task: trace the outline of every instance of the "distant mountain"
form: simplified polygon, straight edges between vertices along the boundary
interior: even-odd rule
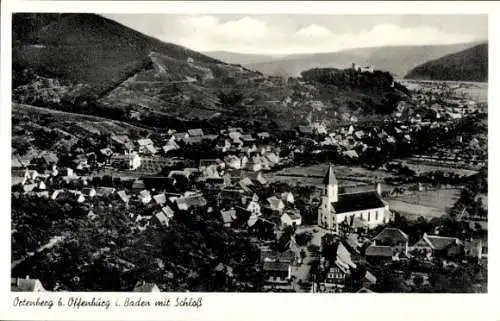
[[[270,55],[252,54],[231,52],[227,51],[210,51],[206,52],[201,52],[208,56],[225,62],[230,64],[234,64],[245,65],[271,61],[276,60],[282,59],[283,57],[276,56]]]
[[[468,81],[488,82],[488,44],[484,43],[465,50],[460,51],[425,63],[414,68],[405,76],[405,78],[414,79],[437,80]]]
[[[312,79],[307,83],[300,81],[284,81],[280,78],[265,76],[258,72],[234,64],[230,64],[178,45],[167,43],[145,35],[111,20],[94,14],[22,14],[13,15],[13,85],[12,96],[13,102],[75,113],[83,113],[132,123],[141,126],[184,130],[184,124],[199,126],[207,121],[212,129],[230,124],[267,130],[289,129],[306,122],[307,117],[319,120],[343,119],[351,114],[361,117],[384,116],[402,97],[400,88],[388,86],[387,76],[373,78],[365,75],[351,75],[351,71],[338,71],[339,78],[332,82],[328,79]],[[355,62],[368,61],[361,52]],[[261,56],[249,55],[246,59],[257,59]],[[351,54],[345,58],[350,64],[353,60]]]
[[[353,62],[360,64],[373,64],[377,70],[387,71],[397,77],[402,77],[407,74],[409,70],[427,61],[441,57],[445,55],[469,48],[478,43],[462,43],[464,44],[442,45],[406,46],[388,46],[372,48],[359,48],[344,50],[336,52],[311,54],[295,54],[287,56],[281,59],[274,59],[268,62],[250,63],[242,64],[251,69],[259,71],[265,74],[285,76],[299,76],[302,71],[313,68],[343,68],[350,67]]]

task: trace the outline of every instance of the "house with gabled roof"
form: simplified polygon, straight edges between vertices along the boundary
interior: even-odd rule
[[[169,227],[170,218],[162,211],[160,211],[156,213],[155,214],[154,216],[159,223],[161,225]]]
[[[222,220],[225,227],[230,227],[232,222],[237,218],[236,215],[236,210],[233,208],[232,208],[228,210],[222,210],[221,213]]]
[[[302,217],[299,212],[300,211],[286,211],[285,213],[281,215],[280,219],[283,226],[300,226],[302,222]]]
[[[285,203],[280,199],[275,196],[272,196],[267,199],[268,204],[268,208],[275,212],[282,213],[285,208]]]
[[[393,250],[391,246],[386,246],[370,245],[365,251],[365,256],[367,261],[373,264],[381,264],[392,261],[394,256],[394,254]]]
[[[189,129],[188,132],[189,136],[192,137],[200,137],[204,136],[203,130],[201,128],[197,128],[195,129]]]
[[[176,140],[169,140],[162,148],[164,153],[166,154],[170,152],[171,151],[180,149],[179,145],[174,141]]]
[[[118,192],[117,193],[118,196],[124,203],[128,204],[129,200],[130,200],[130,196],[128,196],[126,192],[123,190]]]
[[[281,288],[291,288],[291,267],[290,263],[284,262],[274,261],[276,262],[271,262],[265,261],[263,264],[263,269],[265,277],[265,282],[264,289]]]
[[[426,233],[424,233],[423,237],[416,243],[411,247],[415,250],[422,250],[435,257],[452,258],[457,257],[463,254],[464,250],[464,245],[462,241],[455,237],[448,237],[436,235],[429,235]]]
[[[393,252],[402,252],[408,255],[408,246],[409,238],[407,234],[397,228],[386,228],[380,232],[373,240],[373,244],[379,246],[390,246],[393,250]]]
[[[141,191],[140,191],[138,196],[141,201],[144,204],[148,204],[152,199],[151,194],[148,189],[147,191],[146,189]]]
[[[41,282],[37,279],[31,279],[27,275],[26,278],[11,278],[11,291],[14,292],[44,292],[46,291]]]
[[[133,292],[160,292],[160,290],[156,284],[154,283],[150,283],[143,281],[138,281],[135,286]]]

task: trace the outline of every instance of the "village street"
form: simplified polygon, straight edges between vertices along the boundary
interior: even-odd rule
[[[311,265],[313,261],[319,259],[319,253],[313,253],[307,248],[311,245],[315,245],[319,249],[321,242],[321,238],[325,235],[326,231],[316,226],[298,226],[296,233],[303,233],[308,232],[312,233],[313,237],[309,243],[305,246],[299,247],[298,248],[299,253],[302,249],[306,252],[306,256],[303,261],[300,265],[293,265],[291,274],[294,280],[293,287],[297,292],[310,292],[311,290],[310,281],[311,283],[310,275]],[[301,284],[299,286],[299,279]]]

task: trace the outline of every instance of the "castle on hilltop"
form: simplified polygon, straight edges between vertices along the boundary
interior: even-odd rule
[[[352,63],[352,68],[354,71],[361,72],[366,72],[373,73],[374,71],[374,66],[370,64],[371,65],[365,65],[365,66],[354,64],[356,63]]]

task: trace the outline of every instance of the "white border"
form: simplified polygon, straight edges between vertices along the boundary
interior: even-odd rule
[[[131,320],[135,319],[204,320],[264,319],[283,320],[357,319],[434,320],[500,320],[498,264],[498,246],[489,248],[489,293],[473,295],[376,294],[368,295],[344,294],[338,295],[316,294],[209,294],[191,293],[189,297],[203,296],[203,306],[198,309],[167,309],[115,308],[107,311],[102,309],[54,309],[50,311],[42,308],[12,308],[12,301],[16,294],[10,294],[9,276],[10,272],[10,176],[10,133],[11,129],[10,114],[11,37],[10,14],[14,12],[84,12],[117,13],[233,13],[260,14],[264,13],[299,14],[412,14],[489,14],[489,63],[490,77],[489,81],[490,129],[489,148],[490,164],[497,164],[497,148],[495,143],[499,137],[496,122],[500,117],[498,108],[500,83],[498,78],[499,64],[499,42],[495,36],[500,34],[500,4],[489,2],[290,2],[195,2],[124,1],[21,1],[3,0],[1,4],[1,70],[0,147],[2,151],[0,192],[1,202],[0,229],[2,262],[0,266],[0,319],[29,319],[33,320],[56,319],[60,320],[77,319],[110,319]],[[490,203],[490,244],[499,244],[496,229],[498,225],[497,211],[500,207],[496,182],[500,182],[500,171],[494,166],[489,165]],[[113,302],[126,294],[112,293],[80,294],[87,299],[93,296],[106,297]],[[45,293],[44,299],[72,296],[76,293]],[[178,296],[173,293],[167,294],[162,293],[158,298]]]

